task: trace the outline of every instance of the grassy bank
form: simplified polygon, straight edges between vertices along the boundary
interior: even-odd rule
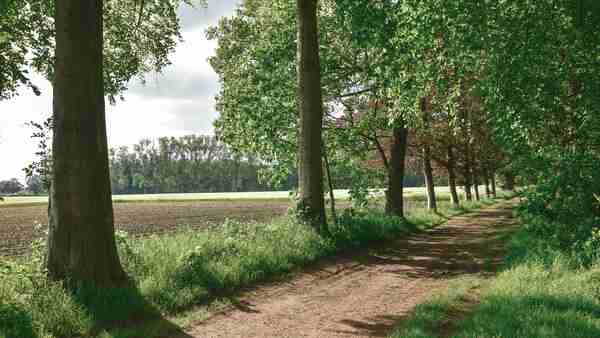
[[[424,210],[413,210],[406,219],[387,216],[376,210],[351,214],[346,212],[331,229],[333,236],[328,239],[321,238],[310,228],[284,217],[267,224],[245,224],[227,221],[221,228],[209,231],[189,231],[176,234],[138,239],[132,239],[123,234],[118,235],[119,249],[123,264],[132,279],[132,286],[102,294],[84,286],[67,292],[60,284],[48,281],[40,269],[43,249],[39,248],[33,256],[23,260],[2,261],[0,269],[0,337],[56,337],[89,336],[118,337],[141,336],[149,338],[177,328],[163,319],[164,315],[177,316],[196,306],[210,304],[224,299],[244,287],[294,272],[322,257],[330,256],[342,250],[365,247],[379,241],[386,241],[445,222],[448,217],[476,209],[492,200],[465,204],[458,210],[443,202],[438,215]]]
[[[568,254],[550,249],[523,227],[510,241],[506,268],[496,277],[488,279],[480,276],[473,276],[452,281],[447,289],[435,295],[428,301],[416,307],[412,314],[391,336],[395,338],[406,337],[591,337],[600,337],[600,262],[584,266],[575,254]]]

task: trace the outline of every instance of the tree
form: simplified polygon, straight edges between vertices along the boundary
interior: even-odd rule
[[[103,39],[102,0],[81,1],[77,0],[57,0],[55,7],[56,38],[54,92],[54,126],[52,171],[53,175],[50,196],[48,251],[46,266],[52,279],[68,279],[74,282],[91,282],[98,286],[109,287],[122,285],[127,279],[119,261],[114,234],[113,214],[108,164],[108,151],[106,131],[103,71]]]
[[[259,158],[234,152],[227,146],[213,136],[188,135],[179,138],[171,137],[162,137],[157,140],[143,140],[131,147],[121,147],[117,149],[110,149],[110,155],[111,185],[113,194],[150,193],[187,193],[210,192],[254,191],[272,190],[279,188],[287,190],[296,189],[295,183],[287,182],[278,186],[271,185],[261,176],[261,172],[270,169]]]
[[[16,178],[12,178],[12,179],[5,181],[0,181],[0,193],[3,194],[15,194],[20,192],[23,191],[24,187]]]
[[[396,126],[393,130],[392,142],[390,152],[390,160],[388,184],[388,188],[386,191],[386,204],[385,209],[387,213],[401,217],[404,217],[403,185],[403,181],[405,172],[405,164],[406,152],[408,141],[408,131],[406,127],[402,126]]]
[[[318,34],[317,0],[297,0],[298,58],[298,108],[299,112],[298,161],[298,172],[299,182],[297,210],[302,219],[310,223],[322,232],[326,226],[325,211],[323,191],[322,137],[323,111],[323,102],[321,90],[321,77]]]
[[[181,38],[179,21],[176,10],[182,5],[205,4],[205,0],[172,0],[138,1],[104,0],[102,9],[104,34],[104,90],[110,101],[114,103],[127,88],[132,78],[150,71],[158,72],[170,63],[168,56]],[[35,71],[43,75],[52,82],[55,70],[54,66],[55,50],[54,1],[44,0],[2,0],[0,4],[0,62],[0,100],[8,99],[15,95],[19,86],[26,86],[32,89],[34,93],[39,94],[39,89],[31,80],[31,72]]]
[[[37,194],[41,194],[47,191],[45,187],[44,180],[40,175],[35,174],[28,177],[27,176],[26,185],[26,190],[28,193]]]

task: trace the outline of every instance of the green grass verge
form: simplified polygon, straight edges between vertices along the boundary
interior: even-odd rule
[[[439,337],[456,327],[454,321],[470,310],[476,300],[476,295],[485,284],[485,279],[475,276],[469,276],[456,278],[448,282],[447,287],[433,295],[425,302],[416,306],[411,314],[391,336],[395,338],[401,337],[406,338],[416,338]]]
[[[117,337],[153,337],[177,330],[177,326],[164,319],[165,314],[177,321],[177,316],[190,317],[188,311],[199,306],[224,302],[242,288],[292,273],[322,257],[333,255],[343,250],[365,247],[376,242],[386,241],[445,222],[448,217],[472,210],[494,202],[488,201],[466,203],[458,210],[445,203],[440,204],[440,212],[435,214],[424,210],[414,210],[404,219],[388,216],[376,210],[353,214],[346,212],[341,216],[337,225],[331,228],[332,238],[322,239],[309,227],[284,218],[265,224],[244,224],[236,222],[227,222],[218,229],[207,231],[190,231],[141,239],[132,239],[123,234],[117,236],[122,263],[133,281],[132,287],[114,290],[104,293],[83,286],[67,291],[61,284],[48,281],[40,269],[42,258],[39,253],[22,260],[0,261],[0,337],[61,337],[84,336]]]
[[[430,300],[417,306],[407,320],[403,321],[391,336],[392,338],[457,337],[600,337],[600,262],[587,268],[579,267],[573,259],[558,253],[534,251],[525,246],[532,244],[525,231],[519,231],[510,242],[508,265],[498,276],[490,279],[476,276],[451,282],[448,288],[432,296]]]

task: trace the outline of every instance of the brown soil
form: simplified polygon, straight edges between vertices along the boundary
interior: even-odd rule
[[[175,231],[188,228],[201,229],[221,224],[227,219],[249,222],[269,221],[276,217],[284,215],[290,206],[290,201],[284,200],[216,200],[214,201],[199,201],[123,202],[114,204],[115,225],[118,230],[123,230],[134,236],[141,236]],[[43,236],[48,223],[47,212],[47,205],[18,205],[0,206],[0,256],[11,256],[29,252],[32,241]],[[421,207],[423,203],[418,201],[406,201],[405,208]],[[348,206],[348,201],[338,201],[336,206],[342,209]],[[41,227],[36,229],[36,223]]]
[[[321,262],[290,281],[261,287],[231,300],[233,305],[227,310],[214,314],[206,320],[196,324],[174,338],[207,337],[386,337],[395,326],[419,303],[434,291],[446,284],[448,278],[470,274],[493,273],[502,259],[503,247],[501,237],[514,227],[515,221],[512,217],[512,202],[506,202],[468,215],[453,218],[445,225],[431,231],[395,241],[380,248],[345,254]]]
[[[257,221],[265,221],[284,214],[291,202],[283,200],[255,200],[233,201],[222,201],[195,201],[114,203],[115,224],[117,229],[126,231],[133,235],[143,235],[168,232],[188,227],[197,228],[202,228],[223,223],[227,218],[246,222]],[[27,252],[33,240],[42,236],[48,222],[47,213],[47,205],[29,205],[23,206],[15,205],[0,208],[0,256],[5,255],[19,254]],[[34,224],[40,224],[42,229],[36,229]]]

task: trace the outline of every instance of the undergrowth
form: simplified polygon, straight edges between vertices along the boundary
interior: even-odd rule
[[[132,280],[131,287],[110,290],[103,293],[91,287],[81,286],[67,290],[60,283],[47,280],[41,269],[44,249],[42,244],[35,245],[33,256],[22,259],[0,261],[0,338],[29,337],[61,337],[84,336],[121,337],[139,335],[139,331],[128,329],[132,322],[155,322],[165,315],[173,315],[227,296],[245,287],[290,273],[320,258],[345,250],[364,247],[378,241],[386,241],[442,223],[449,217],[493,202],[485,201],[468,203],[457,209],[443,203],[438,214],[419,209],[411,211],[406,219],[386,215],[376,210],[343,213],[335,224],[330,226],[332,238],[321,238],[310,226],[296,223],[290,216],[267,223],[245,224],[228,220],[221,227],[206,231],[188,230],[173,234],[136,239],[129,238],[126,233],[117,233],[117,240],[121,261]],[[143,335],[162,334],[158,327],[155,332]]]

